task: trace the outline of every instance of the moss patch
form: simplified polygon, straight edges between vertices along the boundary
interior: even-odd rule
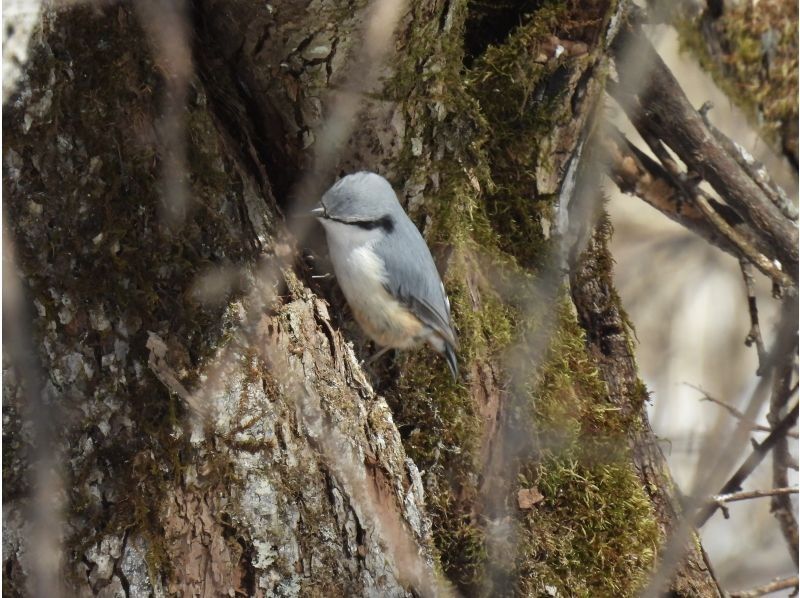
[[[748,2],[732,3],[726,6],[722,15],[710,24],[721,45],[721,56],[711,56],[702,32],[700,19],[678,18],[674,23],[679,33],[682,47],[693,55],[732,101],[745,111],[752,122],[759,127],[768,140],[780,144],[782,134],[796,138],[796,129],[785,134],[783,128],[795,124],[798,118],[798,5],[796,1],[776,0],[763,0],[755,6]],[[796,139],[791,139],[794,144],[796,160]]]
[[[542,225],[543,218],[552,221],[553,196],[539,194],[536,183],[536,169],[539,164],[540,141],[547,138],[555,123],[569,113],[569,103],[560,103],[560,96],[565,90],[559,88],[557,72],[566,70],[567,60],[553,59],[537,62],[536,57],[542,54],[542,48],[567,14],[566,5],[559,3],[546,3],[543,7],[531,14],[524,26],[519,27],[501,46],[490,46],[468,75],[468,88],[479,103],[484,117],[492,126],[485,145],[485,153],[494,184],[485,195],[486,213],[495,232],[498,245],[503,252],[515,256],[524,267],[535,267],[543,264],[548,252]]]
[[[545,498],[524,516],[520,530],[520,557],[518,561],[518,592],[523,595],[543,595],[555,587],[561,595],[590,596],[634,596],[648,577],[660,536],[652,505],[631,464],[632,459],[627,440],[627,420],[608,399],[608,393],[597,369],[586,355],[583,332],[564,299],[559,310],[559,325],[549,351],[549,359],[539,375],[533,407],[539,454],[538,462],[524,467],[520,479],[520,488],[536,487]]]
[[[433,248],[447,246],[445,281],[461,343],[459,361],[472,367],[454,384],[444,364],[427,349],[398,355],[400,374],[386,393],[407,452],[425,474],[426,498],[442,569],[461,589],[474,596],[487,592],[486,522],[471,509],[478,500],[482,423],[473,394],[482,383],[482,367],[503,362],[507,350],[538,329],[554,308],[529,296],[551,248],[544,222],[553,220],[555,195],[539,193],[536,169],[546,148],[540,144],[557,124],[572,116],[565,83],[576,64],[568,55],[535,62],[552,34],[586,26],[570,22],[571,8],[559,2],[541,2],[497,47],[490,44],[464,70],[460,61],[462,26],[469,9],[462,3],[453,10],[456,16],[451,34],[431,37],[435,19],[420,29],[419,45],[409,41],[411,53],[387,88],[406,105],[406,149],[398,164],[399,180],[424,189],[424,204],[412,204],[409,210]],[[650,568],[657,534],[650,503],[630,465],[625,432],[627,423],[608,400],[607,390],[585,348],[585,340],[566,299],[557,300],[558,319],[545,366],[536,378],[514,382],[515,407],[537,435],[541,457],[521,463],[520,487],[540,486],[546,500],[520,519],[518,557],[511,573],[519,595],[545,594],[545,585],[555,586],[564,595],[633,595]],[[431,38],[449,59],[439,64],[432,61]],[[492,392],[505,393],[512,382],[500,376]]]

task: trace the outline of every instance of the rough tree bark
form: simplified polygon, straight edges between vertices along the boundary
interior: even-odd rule
[[[334,283],[311,277],[325,268],[318,230],[303,242],[321,257],[311,261],[286,228],[296,186],[308,167],[332,93],[348,84],[348,69],[358,54],[368,5],[336,1],[197,0],[185,8],[195,70],[184,88],[154,20],[170,16],[123,4],[83,5],[45,13],[18,91],[5,106],[4,186],[7,224],[32,317],[29,333],[40,366],[43,409],[58,429],[54,441],[62,478],[62,573],[68,595],[387,595],[634,595],[646,580],[679,511],[665,465],[642,410],[648,393],[638,379],[627,326],[611,281],[608,222],[581,219],[602,206],[577,202],[569,215],[570,196],[598,182],[580,162],[602,100],[611,43],[626,3],[607,1],[477,3],[414,0],[404,9],[378,84],[362,91],[363,108],[335,172],[371,169],[388,176],[434,251],[454,306],[463,378],[457,384],[426,349],[383,359],[368,372],[361,362],[372,350],[353,326]],[[30,534],[36,440],[25,420],[25,380],[9,346],[4,376],[4,589],[11,595],[34,594],[35,545]],[[693,545],[669,588],[676,596],[719,596],[699,543]],[[570,246],[568,290],[559,275],[569,219],[589,229],[587,248]],[[186,134],[183,150],[173,137],[176,113]]]

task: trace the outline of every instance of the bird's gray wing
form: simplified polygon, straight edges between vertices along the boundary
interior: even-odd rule
[[[426,325],[440,334],[448,344],[457,347],[457,341],[450,320],[449,304],[438,272],[426,243],[417,229],[409,219],[404,215],[396,224],[396,228],[392,233],[385,236],[375,247],[376,254],[383,260],[387,279],[385,286],[390,294],[407,307]]]

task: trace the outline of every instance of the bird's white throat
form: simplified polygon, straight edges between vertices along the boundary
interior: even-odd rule
[[[372,250],[381,237],[377,229],[367,230],[354,225],[350,225],[330,220],[322,220],[327,236],[330,256],[340,285],[348,301],[362,303],[366,296],[379,290],[385,292],[383,286],[387,280],[382,260]]]

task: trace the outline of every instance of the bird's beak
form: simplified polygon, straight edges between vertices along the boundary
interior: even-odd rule
[[[310,215],[316,217],[323,217],[325,214],[325,208],[320,204],[309,212]]]

